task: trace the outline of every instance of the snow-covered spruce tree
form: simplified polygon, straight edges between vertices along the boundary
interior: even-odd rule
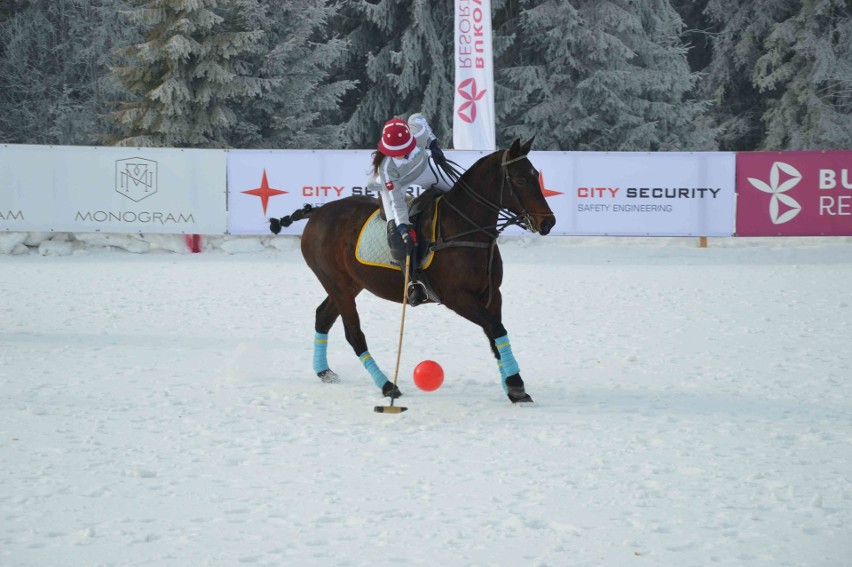
[[[670,0],[672,6],[679,14],[685,27],[681,33],[681,41],[687,49],[687,58],[690,68],[693,72],[701,72],[708,66],[712,57],[711,30],[711,24],[705,10],[709,0]],[[699,89],[702,80],[699,79]]]
[[[793,15],[800,0],[757,0],[746,2],[739,0],[708,0],[704,12],[710,24],[709,37],[712,47],[712,59],[704,70],[700,88],[700,94],[713,102],[708,114],[715,125],[721,128],[719,139],[720,149],[728,151],[750,151],[762,147],[766,129],[762,117],[766,110],[768,94],[760,92],[753,82],[755,65],[764,52],[764,42],[778,23]]]
[[[333,7],[325,0],[305,0],[301,2],[281,2],[277,0],[235,0],[235,18],[242,18],[247,29],[264,29],[264,34],[259,43],[260,50],[246,58],[259,76],[275,82],[274,87],[257,98],[246,99],[235,106],[238,119],[231,141],[232,145],[239,147],[293,148],[338,148],[343,146],[343,121],[339,108],[342,96],[356,85],[351,80],[339,80],[330,72],[347,57],[348,43],[332,36],[329,30],[329,20],[334,14]]]
[[[138,39],[131,30],[122,26],[118,16],[123,0],[66,0],[62,2],[51,2],[47,0],[29,0],[0,3],[0,126],[0,142],[23,143],[91,145],[102,142],[101,134],[109,130],[110,122],[105,118],[115,95],[115,86],[110,76],[111,52],[115,45]]]
[[[766,125],[766,135],[762,147],[770,150],[852,149],[852,9],[848,0],[802,0],[799,12],[776,26],[764,42],[765,52],[755,64],[754,81],[757,87],[770,95],[767,111],[762,115]]]
[[[503,101],[500,133],[526,138],[536,134],[536,148],[556,150],[698,150],[715,148],[715,133],[701,118],[708,104],[694,99],[693,91],[699,75],[689,71],[685,49],[679,38],[683,22],[667,0],[520,0],[521,18],[516,40],[521,44],[520,50],[509,50],[514,60],[501,59],[497,67],[502,84],[512,91],[510,100]]]
[[[494,90],[496,138],[497,147],[508,147],[514,139],[510,133],[505,130],[505,124],[510,122],[520,114],[519,110],[527,96],[531,96],[532,91],[525,88],[529,85],[521,82],[513,86],[510,76],[516,73],[523,74],[519,69],[520,62],[526,60],[527,47],[518,39],[523,33],[520,26],[520,14],[522,10],[518,0],[492,0],[492,47],[494,62]],[[537,143],[535,147],[544,147]]]
[[[223,16],[228,14],[233,0],[147,0],[128,13],[129,19],[146,29],[145,42],[121,50],[129,64],[115,68],[113,72],[123,86],[138,98],[122,104],[113,116],[125,134],[116,144],[131,146],[185,147],[225,147],[236,116],[230,105],[244,98],[256,97],[274,84],[269,80],[244,74],[246,67],[240,57],[255,49],[262,35],[262,31],[240,29]]]
[[[452,52],[453,48],[453,0],[401,2],[397,0],[340,0],[336,3],[337,17],[334,25],[352,45],[352,53],[341,73],[345,78],[356,81],[359,87],[344,98],[343,110],[349,118],[345,132],[348,147],[373,148],[377,143],[382,124],[391,117],[424,112],[438,137],[448,146],[452,121],[453,76]]]

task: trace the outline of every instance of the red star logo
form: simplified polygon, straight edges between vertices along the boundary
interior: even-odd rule
[[[260,187],[242,192],[242,193],[257,196],[261,198],[264,216],[266,214],[269,197],[289,193],[286,191],[270,188],[268,183],[266,171],[264,168]]]
[[[546,189],[542,171],[540,171],[539,176],[539,181],[542,192],[545,198],[557,195],[563,194],[562,192]]]

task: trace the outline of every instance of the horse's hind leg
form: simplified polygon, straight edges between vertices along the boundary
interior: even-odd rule
[[[336,295],[337,303],[344,325],[346,339],[350,344],[364,367],[368,372],[376,385],[382,390],[383,395],[394,398],[398,398],[402,395],[398,388],[388,380],[388,378],[380,368],[368,350],[365,336],[360,328],[360,318],[357,310],[354,296],[348,294],[344,296]]]
[[[340,381],[338,375],[329,368],[327,358],[328,332],[340,314],[337,307],[328,295],[324,301],[320,304],[316,310],[313,358],[313,368],[319,378],[326,383],[336,383]]]

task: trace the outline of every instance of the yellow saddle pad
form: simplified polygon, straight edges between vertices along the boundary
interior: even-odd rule
[[[401,269],[397,261],[391,256],[390,249],[387,239],[387,222],[381,219],[378,208],[367,220],[361,229],[355,249],[355,255],[358,262],[367,265],[388,268],[397,270]],[[421,269],[427,269],[434,256],[434,251],[429,251],[420,261]],[[434,241],[435,221],[431,222],[431,241]],[[437,208],[435,208],[433,215],[437,215]]]

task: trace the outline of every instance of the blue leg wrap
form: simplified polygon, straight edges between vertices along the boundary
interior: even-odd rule
[[[508,335],[495,339],[495,345],[500,355],[500,359],[498,365],[501,375],[501,382],[505,391],[508,392],[506,381],[508,377],[520,372],[518,364],[512,352]]]
[[[329,335],[316,332],[314,339],[313,368],[317,374],[329,369],[327,358],[328,336]]]
[[[377,387],[381,388],[385,383],[389,381],[386,375],[381,371],[373,358],[367,350],[359,356],[359,359],[372,378]]]

